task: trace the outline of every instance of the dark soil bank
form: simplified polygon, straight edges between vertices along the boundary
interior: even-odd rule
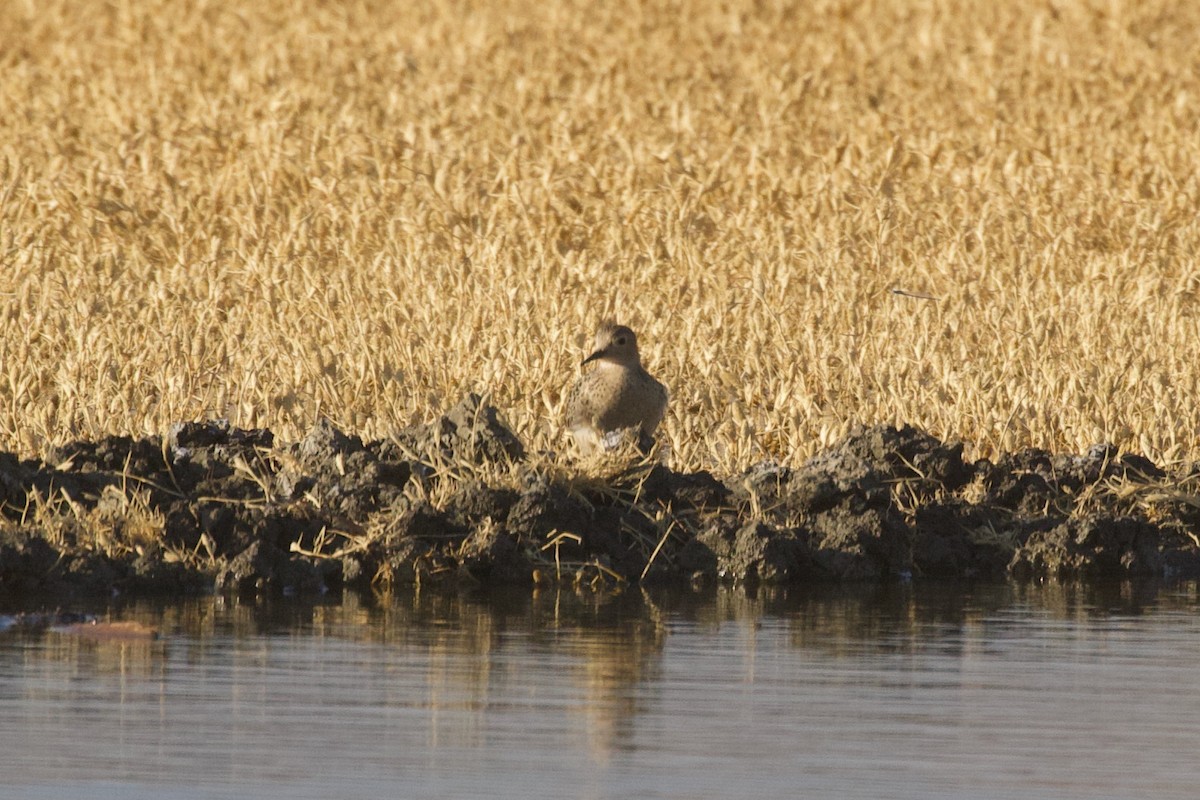
[[[798,468],[759,464],[722,482],[707,472],[678,473],[656,463],[616,462],[601,465],[602,477],[541,457],[532,459],[491,408],[472,395],[435,423],[405,429],[389,441],[364,442],[323,422],[298,443],[279,444],[268,430],[237,430],[218,422],[179,424],[166,439],[117,437],[68,445],[38,462],[0,452],[0,592],[222,589],[300,591],[419,582],[479,583],[712,581],[781,582],[894,579],[898,577],[1200,577],[1200,469],[1162,470],[1147,460],[1100,445],[1079,456],[1025,450],[991,461],[963,462],[961,444],[946,444],[912,427],[860,429]]]

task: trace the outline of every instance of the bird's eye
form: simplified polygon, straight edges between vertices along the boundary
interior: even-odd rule
[[[626,343],[626,337],[620,336],[615,339],[615,343],[619,346],[624,346]]]

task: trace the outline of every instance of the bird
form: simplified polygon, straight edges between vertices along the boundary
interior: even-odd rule
[[[633,330],[612,320],[605,320],[600,324],[595,336],[595,349],[580,366],[596,365],[578,379],[570,392],[566,405],[568,430],[582,456],[617,446],[624,431],[634,429],[640,450],[647,453],[653,442],[653,434],[664,416],[668,399],[667,388],[647,372],[641,364],[636,336]]]

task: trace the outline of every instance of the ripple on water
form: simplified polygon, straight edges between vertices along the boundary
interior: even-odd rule
[[[616,598],[524,594],[473,598],[405,597],[383,603],[354,597],[244,604],[210,598],[169,605],[135,603],[88,611],[152,626],[164,634],[157,640],[96,641],[53,631],[0,633],[0,796],[40,798],[113,797],[695,797],[762,796],[915,797],[1192,798],[1195,791],[1195,664],[1200,662],[1200,608],[1194,590],[918,586],[747,593],[733,588],[705,598],[648,593]]]

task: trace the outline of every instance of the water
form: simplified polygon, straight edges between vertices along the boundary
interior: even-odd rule
[[[0,633],[0,798],[377,798],[381,797],[712,798],[741,796],[871,798],[1195,798],[1200,771],[1200,594],[1196,586],[1136,587],[1126,584],[1106,587],[862,587],[748,593],[731,588],[706,597],[635,592],[607,599],[563,593],[457,596],[415,594],[384,601],[365,597],[249,603],[211,597],[172,604],[124,603],[93,611],[159,628],[159,640],[99,641],[54,631]]]

